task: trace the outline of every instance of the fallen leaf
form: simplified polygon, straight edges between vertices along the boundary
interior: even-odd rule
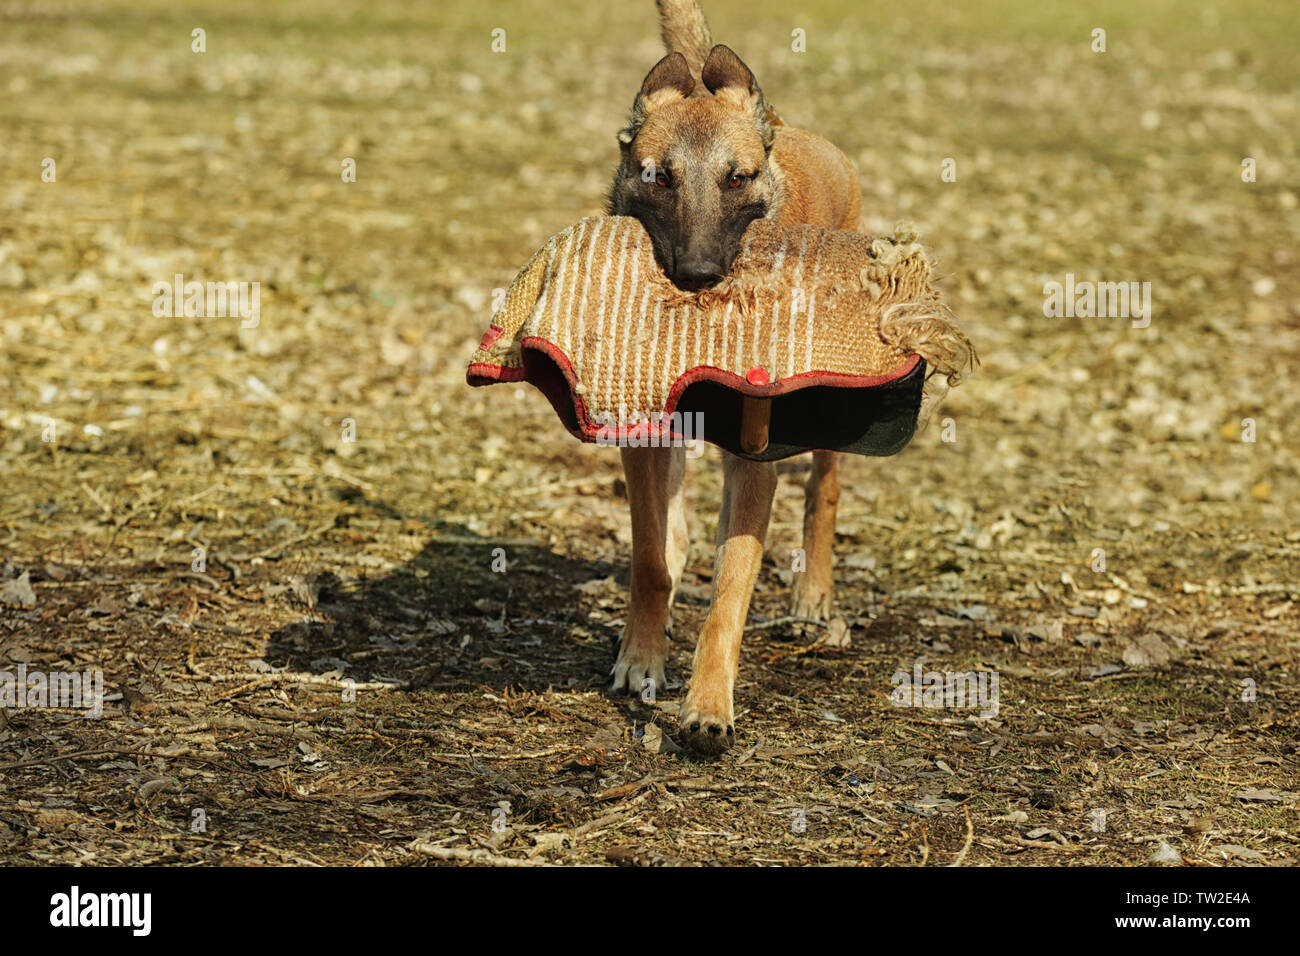
[[[823,642],[824,646],[834,648],[845,648],[851,645],[850,629],[844,617],[837,617],[828,622],[826,635]]]
[[[641,745],[652,753],[661,754],[674,754],[682,752],[682,748],[675,743],[657,724],[647,723],[641,738]]]
[[[25,571],[18,578],[0,583],[0,604],[29,608],[36,607],[36,597],[30,583],[30,572]]]
[[[1294,802],[1300,794],[1284,791],[1276,791],[1269,789],[1243,789],[1236,793],[1237,798],[1246,802],[1266,802],[1285,803]]]
[[[1150,854],[1149,861],[1156,864],[1167,865],[1182,865],[1183,861],[1180,853],[1166,842],[1161,841],[1157,848]]]
[[[1252,860],[1265,860],[1264,855],[1254,850],[1239,845],[1229,844],[1223,844],[1213,848],[1215,852],[1222,854],[1226,858],[1236,858]]]
[[[1158,635],[1152,634],[1145,634],[1129,641],[1122,651],[1121,657],[1124,663],[1131,668],[1144,668],[1165,665],[1171,660],[1170,651]]]

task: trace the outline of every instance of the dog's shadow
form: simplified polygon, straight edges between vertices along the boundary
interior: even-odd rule
[[[630,726],[653,721],[667,727],[675,723],[675,703],[684,692],[684,674],[670,663],[669,683],[657,704],[626,694],[609,694],[610,676],[626,610],[629,570],[627,561],[584,560],[556,553],[540,540],[485,537],[460,524],[429,519],[427,542],[414,557],[379,573],[348,575],[342,567],[310,569],[293,577],[286,597],[301,613],[298,620],[270,634],[263,655],[270,666],[319,675],[330,674],[360,683],[387,683],[416,694],[604,692]],[[680,588],[673,613],[674,633],[695,631],[709,608],[710,585],[698,582]],[[403,517],[384,502],[364,499],[356,503],[393,518]],[[783,467],[799,473],[798,464]]]
[[[483,537],[462,526],[432,521],[428,543],[411,559],[379,574],[348,577],[339,570],[319,570],[294,577],[287,597],[302,613],[300,619],[271,633],[264,654],[270,666],[317,674],[336,673],[357,682],[389,682],[413,692],[453,693],[479,691],[544,692],[549,689],[590,691],[607,687],[626,601],[627,569],[603,560],[587,561],[556,554],[539,541]]]

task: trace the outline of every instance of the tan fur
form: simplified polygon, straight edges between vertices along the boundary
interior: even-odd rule
[[[699,0],[656,0],[660,18],[661,34],[666,50],[681,52],[685,57],[692,74],[699,80],[703,64],[714,44]]]
[[[642,505],[632,509],[633,550],[629,606],[620,652],[613,673],[615,686],[626,686],[631,692],[641,692],[645,678],[653,679],[655,688],[663,688],[670,608],[685,562],[689,543],[683,498],[684,488],[685,449],[680,446],[656,450],[662,454],[640,455],[645,449],[621,449],[630,498]]]
[[[856,231],[860,209],[860,186],[850,160],[828,141],[811,133],[785,127],[757,87],[743,89],[732,77],[749,71],[726,49],[706,51],[710,38],[698,0],[658,0],[663,36],[669,51],[682,53],[692,83],[682,78],[683,63],[660,62],[664,73],[656,82],[671,86],[638,98],[629,127],[619,136],[625,147],[624,171],[640,169],[646,159],[661,164],[676,146],[720,143],[743,164],[761,172],[750,188],[768,202],[767,217],[782,225],[805,224]],[[706,753],[720,753],[734,742],[733,698],[742,635],[761,561],[777,479],[774,465],[724,455],[724,487],[714,571],[713,601],[697,642],[689,687],[680,709],[680,727],[683,741]],[[670,528],[685,530],[684,500],[671,449],[624,449],[623,459],[633,517],[633,569],[628,618],[614,671],[614,688],[638,692],[644,676],[662,684],[667,645],[662,635],[675,582],[669,572]],[[809,564],[795,585],[791,605],[796,616],[820,620],[827,616],[832,598],[832,547],[839,494],[837,454],[816,452],[806,490],[804,545]],[[656,85],[649,76],[643,91]]]
[[[784,127],[777,130],[770,161],[777,167],[782,184],[777,194],[776,212],[768,215],[782,225],[807,224],[835,229],[858,230],[861,194],[856,171],[845,154],[825,139],[806,131]]]
[[[824,227],[857,231],[859,223],[861,194],[856,172],[844,153],[819,136],[798,129],[780,129],[772,150],[772,161],[778,165],[785,189],[776,219],[783,224],[805,223]],[[828,619],[833,595],[833,545],[840,491],[838,454],[834,452],[815,452],[805,490],[805,512],[803,528],[804,571],[794,579],[790,610],[793,617],[815,621]]]
[[[553,369],[562,368],[574,397],[573,418],[555,404],[573,433],[594,441],[592,423],[624,417],[628,408],[650,414],[670,411],[683,377],[704,367],[725,375],[744,376],[757,360],[777,383],[813,372],[870,376],[900,369],[913,354],[927,363],[919,416],[922,428],[939,396],[978,363],[971,343],[953,323],[934,284],[932,267],[912,228],[899,223],[892,238],[763,219],[747,223],[741,252],[722,281],[700,292],[684,293],[656,264],[645,225],[634,217],[596,217],[584,219],[551,238],[518,274],[469,364],[469,384],[528,380],[549,392],[545,375],[525,359],[525,353],[548,355]],[[682,707],[683,736],[701,750],[720,751],[734,738],[732,699],[741,635],[760,564],[775,482],[773,466],[727,456],[716,559],[714,601],[697,643],[693,676]],[[642,692],[646,681],[662,687],[668,646],[664,633],[689,546],[684,505],[684,448],[655,444],[622,450],[632,511],[633,550],[630,599],[622,644],[613,674],[615,687]],[[840,488],[836,454],[816,452],[807,486],[803,542],[809,558],[792,594],[794,614],[815,620],[830,613],[833,535]],[[794,308],[795,297],[810,304]]]

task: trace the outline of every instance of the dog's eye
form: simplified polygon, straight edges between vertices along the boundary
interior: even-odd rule
[[[669,184],[669,179],[666,173],[662,171],[657,171],[655,178],[655,184],[661,187],[667,187]]]
[[[728,187],[732,189],[736,189],[745,185],[751,177],[743,175],[735,172],[728,180]]]

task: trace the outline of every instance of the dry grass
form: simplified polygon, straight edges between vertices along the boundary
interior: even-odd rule
[[[1300,347],[1296,15],[1264,3],[1204,4],[1205,13],[1122,3],[1097,16],[1008,2],[977,14],[926,0],[873,19],[836,0],[790,14],[779,3],[709,3],[715,33],[744,55],[787,120],[832,137],[859,164],[870,230],[911,218],[946,273],[944,291],[984,362],[946,407],[957,442],[935,427],[895,460],[849,462],[837,556],[848,649],[810,649],[775,628],[753,630],[742,663],[737,750],[714,762],[649,750],[657,725],[671,734],[678,687],[653,706],[601,693],[624,606],[629,533],[616,455],[569,439],[541,397],[522,388],[465,389],[463,367],[487,322],[489,300],[546,236],[600,207],[624,110],[659,49],[650,5],[592,4],[539,19],[528,4],[232,4],[199,19],[165,4],[100,4],[92,15],[33,17],[0,3],[0,355],[0,582],[29,576],[36,605],[0,607],[0,668],[103,669],[110,693],[104,720],[31,710],[0,714],[0,858],[9,863],[406,863],[472,860],[654,863],[1141,864],[1163,840],[1192,864],[1295,863],[1300,559],[1297,483]],[[890,706],[890,675],[921,660],[940,671],[997,670],[1002,694],[998,718]],[[1155,316],[1146,330],[1119,319],[1044,319],[1042,283],[1069,272],[1086,279],[1152,282]],[[692,473],[695,547],[677,616],[670,673],[680,677],[706,606],[719,481],[711,453]],[[154,317],[149,289],[180,271],[187,279],[261,282],[261,322]],[[801,464],[786,465],[753,623],[784,615],[799,525]],[[1093,26],[1109,28],[1109,53],[1088,50]],[[488,52],[494,26],[508,29],[508,54]],[[808,30],[808,54],[788,53],[794,26]],[[189,52],[193,27],[208,30],[206,55]],[[1259,182],[1240,181],[1242,157],[1258,160]],[[358,159],[357,183],[340,181],[341,158]],[[957,159],[957,183],[939,181],[944,157]],[[45,156],[57,159],[57,183],[40,181]],[[509,801],[500,834],[489,813]]]

